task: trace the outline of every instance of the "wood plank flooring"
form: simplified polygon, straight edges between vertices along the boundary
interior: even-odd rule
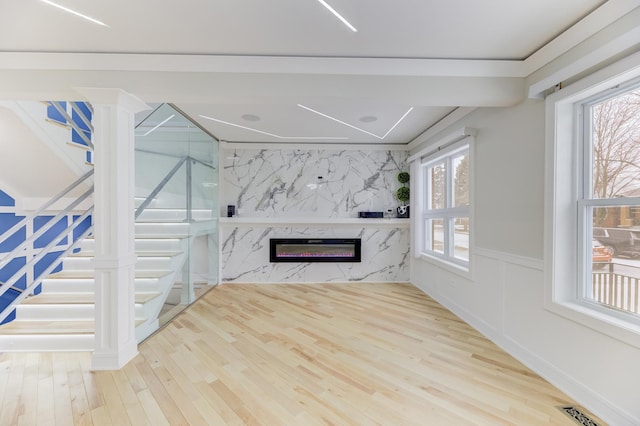
[[[465,323],[410,284],[353,284],[341,285],[221,285],[211,291],[139,347],[140,354],[119,372],[90,372],[90,353],[0,353],[0,425],[365,425],[576,425],[557,406],[576,405],[573,401],[469,327]]]

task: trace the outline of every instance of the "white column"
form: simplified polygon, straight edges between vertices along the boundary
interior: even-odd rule
[[[95,349],[92,359],[92,370],[112,370],[121,368],[137,354],[137,342],[135,338],[135,290],[134,283],[136,258],[134,241],[135,149],[134,127],[136,113],[150,108],[142,101],[120,89],[88,88],[76,88],[94,107],[93,123],[94,127],[93,137],[95,170],[94,179],[94,213],[93,217],[95,244]]]

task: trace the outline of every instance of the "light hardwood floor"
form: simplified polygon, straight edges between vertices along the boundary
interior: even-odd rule
[[[90,372],[90,353],[0,354],[0,425],[225,425],[229,424],[274,425],[542,425],[576,425],[556,407],[576,404],[416,288],[406,284],[241,285],[235,284],[216,287],[139,347],[140,354],[119,372]]]

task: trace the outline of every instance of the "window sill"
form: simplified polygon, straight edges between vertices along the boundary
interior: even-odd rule
[[[601,312],[586,303],[570,302],[546,302],[546,309],[551,312],[601,333],[605,335],[616,339],[624,343],[640,349],[640,324],[617,317],[605,312]]]
[[[464,278],[471,280],[472,278],[471,268],[462,266],[448,261],[442,258],[422,253],[418,256],[420,260],[425,261]]]

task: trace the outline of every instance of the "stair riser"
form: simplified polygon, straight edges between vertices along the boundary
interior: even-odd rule
[[[49,292],[64,293],[70,293],[95,292],[95,281],[92,279],[45,279],[42,283],[42,292],[45,293]]]
[[[95,345],[92,326],[78,331],[77,322],[93,321],[95,317],[95,304],[86,302],[92,300],[76,295],[75,301],[83,303],[55,303],[59,300],[67,301],[66,296],[57,298],[54,294],[75,293],[93,293],[95,289],[95,282],[93,278],[93,259],[90,255],[95,248],[95,239],[85,239],[81,244],[83,255],[67,257],[64,262],[64,270],[52,278],[48,278],[42,282],[42,292],[53,296],[36,302],[35,300],[17,307],[16,322],[24,321],[30,331],[20,334],[0,335],[0,351],[31,351],[80,350],[93,350]],[[161,293],[159,296],[135,306],[136,328],[136,337],[139,342],[158,328],[158,315],[168,291],[176,278],[180,279],[180,275],[189,245],[188,232],[190,225],[179,223],[166,224],[154,223],[136,224],[136,233],[147,237],[136,236],[135,243],[136,252],[141,254],[136,266],[135,292]],[[138,294],[139,300],[146,299],[145,295]],[[158,256],[149,256],[150,253],[158,252]],[[69,298],[74,298],[73,294],[69,294]]]
[[[45,293],[51,292],[56,293],[70,293],[95,292],[95,283],[93,279],[45,279],[42,284],[42,292]],[[157,291],[160,280],[156,278],[135,278],[135,291]]]
[[[28,321],[50,321],[73,320],[93,320],[95,313],[94,305],[90,304],[58,305],[36,305],[22,304],[16,307],[16,319]]]
[[[189,235],[189,229],[190,225],[187,223],[135,223],[135,233],[136,237],[143,237],[146,235],[162,236],[171,235],[176,235],[185,236]]]
[[[23,321],[67,321],[94,320],[95,316],[95,305],[91,304],[46,305],[29,305],[21,304],[16,309],[16,320]],[[145,318],[145,312],[144,305],[135,304],[135,318]],[[43,328],[46,328],[46,324],[43,324]]]
[[[181,221],[186,219],[186,211],[178,209],[147,209],[136,219],[142,221]],[[192,210],[192,219],[199,220],[210,220],[213,216],[212,210]]]
[[[0,352],[35,352],[58,351],[91,351],[95,350],[95,338],[93,333],[89,334],[71,335],[0,335]]]
[[[144,239],[140,238],[135,240],[135,251],[180,251],[183,249],[181,240],[176,238],[162,238]],[[85,253],[94,253],[95,244],[95,240],[91,238],[92,239],[86,239],[80,243],[81,251]]]
[[[139,257],[136,263],[136,269],[141,271],[148,270],[172,270],[173,264],[171,257]],[[68,257],[63,262],[63,269],[66,271],[74,271],[93,270],[93,257]]]

